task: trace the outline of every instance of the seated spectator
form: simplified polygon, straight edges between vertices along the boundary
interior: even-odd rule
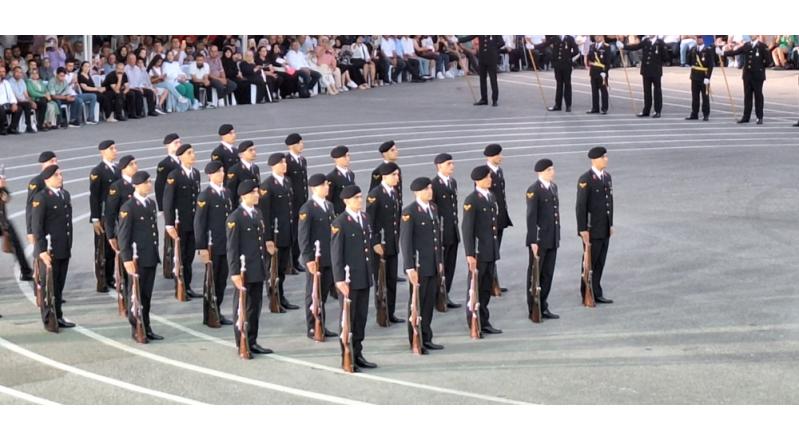
[[[234,94],[238,104],[252,104],[250,98],[250,81],[244,76],[240,70],[240,55],[234,53],[233,47],[225,46],[222,51],[221,61],[225,77],[230,81],[235,83],[236,88]]]
[[[296,38],[300,45],[299,51],[304,55],[308,55],[309,53],[314,52],[316,47],[316,40],[309,36],[305,35],[300,35]]]
[[[674,65],[673,60],[679,57],[680,49],[681,35],[664,35],[662,37],[665,44],[670,53],[668,60],[669,65]]]
[[[189,103],[188,99],[181,95],[177,88],[177,81],[169,79],[163,68],[163,59],[160,55],[156,55],[151,61],[147,69],[150,81],[159,92],[165,89],[166,93],[164,95],[167,100],[167,112],[173,111],[184,112],[189,109]]]
[[[57,44],[55,37],[48,37],[45,44],[45,56],[49,61],[49,67],[54,71],[60,67],[64,67],[67,59],[67,55],[63,43],[60,48]]]
[[[276,44],[270,46],[267,42],[263,45],[259,46],[253,60],[254,67],[260,67],[260,73],[272,95],[272,99],[276,100],[280,99],[284,81],[292,79],[284,72],[279,72],[277,66],[272,64],[273,57],[270,52],[274,46],[278,46],[276,50],[280,52],[280,47]]]
[[[211,103],[208,103],[208,91],[212,85],[209,76],[210,69],[207,63],[205,63],[205,56],[198,52],[195,56],[195,61],[190,64],[189,73],[194,89],[195,96],[204,96],[200,94],[201,89],[205,93],[206,93],[203,105],[212,108],[215,106]]]
[[[289,66],[288,66],[286,61],[282,56],[283,50],[281,44],[272,44],[269,56],[269,62],[274,72],[282,79],[279,90],[279,94],[282,99],[295,93],[299,93],[299,76],[295,70]]]
[[[335,51],[332,43],[326,35],[319,38],[319,44],[314,51],[319,74],[322,76],[323,86],[327,88],[328,94],[335,95],[341,90],[347,90],[345,85],[342,82],[342,73],[338,66],[338,62]]]
[[[173,50],[169,50],[166,55],[166,60],[162,65],[162,70],[166,77],[166,82],[175,82],[175,88],[180,95],[189,101],[188,103],[194,111],[199,108],[199,101],[195,98],[194,87],[189,77],[185,74],[176,58],[178,54]],[[181,105],[183,103],[178,98],[178,104]]]
[[[67,73],[66,76],[66,80],[69,84],[78,101],[81,112],[85,117],[86,123],[92,125],[97,123],[94,119],[94,109],[97,102],[96,96],[92,94],[83,94],[78,83],[78,74],[75,70],[76,59],[71,58],[66,61],[65,68]]]
[[[106,89],[101,85],[97,85],[95,84],[91,74],[89,62],[84,61],[80,66],[77,81],[83,95],[87,96],[92,95],[95,97],[94,102],[99,102],[105,118],[107,119],[111,116],[112,110],[111,103],[104,94]],[[92,121],[94,118],[94,103],[90,103],[89,109]]]
[[[795,44],[794,36],[788,35],[779,35],[776,40],[774,48],[772,51],[772,56],[774,64],[774,69],[778,69],[778,70],[786,68],[786,64],[791,50]]]
[[[407,35],[405,35],[400,38],[396,38],[395,41],[397,48],[396,52],[403,60],[406,66],[406,70],[411,76],[413,82],[423,82],[426,80],[422,76],[420,67],[421,63],[419,57],[415,54],[415,50],[413,40]]]
[[[103,66],[103,75],[107,75],[112,72],[116,69],[117,60],[116,58],[116,54],[112,53],[111,53],[107,56],[107,60],[106,62]]]
[[[132,119],[145,118],[144,103],[146,99],[149,116],[158,116],[155,107],[155,95],[153,91],[147,88],[148,75],[144,69],[139,67],[137,63],[137,56],[133,53],[129,53],[127,59],[127,63],[124,68],[127,77],[129,89],[129,93],[133,95],[134,108],[134,112],[128,112],[128,118]]]
[[[680,65],[683,67],[691,67],[688,63],[688,53],[697,45],[697,41],[695,40],[694,36],[690,35],[680,35]]]
[[[58,104],[51,97],[46,86],[40,77],[39,68],[34,68],[29,70],[30,78],[26,80],[27,91],[32,100],[36,103],[37,109],[37,124],[40,131],[45,131],[57,128],[57,120],[59,112]]]
[[[385,35],[380,38],[379,51],[380,57],[379,66],[380,76],[385,84],[392,84],[396,83],[399,76],[406,68],[405,63],[400,54],[397,53],[397,45],[393,36]],[[391,75],[389,75],[389,70],[392,70]]]
[[[429,61],[429,71],[423,72],[426,76],[433,77],[440,79],[444,79],[445,77],[444,73],[447,68],[449,58],[447,54],[438,52],[433,41],[432,36],[426,35],[427,36],[418,35],[414,37],[414,48],[416,55]]]
[[[166,113],[163,109],[166,101],[169,95],[169,91],[162,88],[156,88],[152,81],[147,69],[145,62],[145,58],[139,57],[136,61],[136,65],[141,73],[142,83],[142,88],[145,93],[150,92],[154,96],[155,104],[155,113],[162,115]]]
[[[209,77],[211,85],[217,92],[218,101],[220,106],[224,105],[226,96],[235,92],[237,88],[237,84],[225,75],[224,67],[221,59],[221,55],[217,46],[211,45],[208,57]]]
[[[252,50],[247,50],[244,54],[242,60],[238,62],[238,69],[242,77],[247,80],[250,85],[255,85],[256,89],[256,101],[251,104],[264,103],[267,91],[267,84],[264,76],[265,74],[261,65],[256,65]],[[247,95],[246,102],[250,102],[250,86],[248,85],[246,88]],[[239,100],[239,102],[245,102],[240,100]]]
[[[300,97],[305,98],[316,95],[316,91],[314,89],[321,77],[319,73],[311,69],[305,57],[300,50],[300,41],[294,41],[291,45],[291,49],[286,55],[286,64],[293,69],[299,77],[300,85]]]
[[[131,92],[128,79],[125,70],[125,64],[121,62],[117,62],[115,70],[107,75],[102,85],[106,88],[106,93],[109,101],[113,104],[114,110],[114,115],[106,119],[108,122],[124,121],[128,119],[122,114],[123,104],[124,102],[127,114],[135,116],[136,109],[135,94]]]
[[[4,64],[0,63],[0,135],[15,134],[19,134],[17,129],[22,113],[22,108],[18,103],[16,96],[11,84],[6,78],[6,68]],[[7,128],[7,114],[12,113],[11,125]]]
[[[94,62],[91,67],[91,74],[96,75],[105,76],[104,68],[103,68],[106,63],[106,57],[102,55],[98,57],[95,57]]]
[[[78,116],[81,110],[80,105],[80,101],[77,100],[75,92],[65,78],[67,74],[65,67],[59,67],[54,78],[48,84],[48,91],[53,100],[57,102],[59,106],[64,105],[68,107],[70,119],[69,121],[64,120],[62,123],[62,128],[68,128],[67,121],[70,126],[80,127]]]
[[[445,72],[445,78],[453,78],[456,76],[463,76],[469,73],[469,61],[462,47],[458,43],[458,39],[453,35],[448,36],[440,35],[438,38],[439,52],[447,52],[449,59],[449,68],[448,72]]]
[[[26,128],[26,133],[34,133],[35,131],[31,122],[31,116],[37,109],[37,104],[29,95],[27,91],[27,85],[24,79],[24,75],[21,67],[18,66],[14,68],[12,78],[8,80],[13,90],[19,107],[20,107],[25,118]]]
[[[370,55],[370,51],[368,47],[363,41],[363,36],[358,36],[350,49],[352,53],[350,60],[351,65],[358,72],[351,70],[350,73],[351,78],[363,88],[377,87],[376,69],[374,62]]]
[[[39,71],[41,79],[46,82],[53,80],[55,73],[51,66],[51,62],[49,58],[43,58],[40,66],[39,67]]]

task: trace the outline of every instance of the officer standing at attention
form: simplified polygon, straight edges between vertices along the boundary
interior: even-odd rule
[[[760,41],[761,35],[753,35],[751,41],[744,44],[734,49],[724,51],[719,54],[728,57],[732,57],[740,55],[744,56],[742,72],[742,76],[744,88],[744,108],[742,118],[736,122],[741,123],[749,123],[752,111],[752,101],[754,100],[757,123],[760,126],[763,122],[763,109],[764,103],[763,90],[763,84],[766,79],[766,67],[770,67],[771,53],[768,46]]]
[[[105,235],[104,220],[103,216],[105,209],[105,205],[110,186],[121,177],[120,168],[114,163],[117,153],[115,142],[111,140],[105,140],[98,144],[102,160],[98,165],[93,168],[90,174],[90,219],[96,236],[105,236],[102,241],[94,240],[96,256],[97,246],[102,246],[105,255],[104,280],[98,280],[98,292],[107,293],[109,288],[104,286],[115,287],[114,282],[115,253]]]
[[[290,180],[292,188],[292,204],[294,208],[292,219],[292,227],[294,240],[292,244],[292,256],[291,263],[295,272],[304,272],[304,268],[300,263],[301,250],[297,240],[298,234],[298,211],[308,199],[308,184],[307,161],[302,155],[304,148],[304,142],[301,136],[295,132],[286,136],[285,143],[289,149],[286,155],[287,167],[286,173]]]
[[[491,177],[491,183],[490,190],[494,197],[494,200],[497,205],[497,235],[498,247],[501,247],[504,229],[513,225],[508,213],[504,174],[500,166],[503,160],[502,153],[502,147],[498,144],[490,144],[484,150],[484,154],[487,158],[487,165],[490,171]],[[507,289],[501,287],[498,279],[498,274],[495,266],[493,270],[495,282],[492,291],[494,296],[499,296],[500,292],[507,292]],[[496,260],[500,260],[498,254]]]
[[[541,43],[534,46],[535,50],[542,51],[549,46],[552,46],[552,63],[554,70],[556,85],[556,89],[555,102],[554,106],[548,108],[549,111],[560,111],[562,103],[565,99],[565,112],[571,112],[572,95],[571,80],[573,58],[579,55],[579,50],[572,35],[550,35]]]
[[[249,140],[245,140],[238,145],[239,162],[235,164],[226,172],[225,185],[232,199],[233,206],[238,206],[239,202],[239,198],[237,192],[239,185],[246,180],[250,180],[256,183],[256,187],[261,184],[259,166],[255,164],[257,154],[255,146],[253,142]]]
[[[653,94],[654,88],[654,112],[653,118],[660,118],[662,107],[662,91],[661,84],[663,63],[668,60],[670,54],[663,41],[655,35],[650,35],[643,39],[640,43],[625,45],[620,41],[617,42],[617,48],[628,51],[642,50],[640,74],[642,75],[644,96],[644,106],[642,112],[636,115],[639,117],[648,117],[652,108]]]
[[[712,47],[705,45],[702,36],[698,35],[696,39],[697,45],[689,51],[689,63],[691,67],[690,77],[691,81],[692,103],[690,116],[685,118],[687,120],[697,120],[700,106],[700,97],[701,95],[702,107],[703,121],[709,121],[710,105],[710,81],[715,62],[715,53]]]
[[[477,106],[488,104],[487,97],[487,76],[490,77],[492,92],[492,106],[497,107],[499,93],[497,79],[498,51],[506,45],[501,35],[470,35],[459,38],[459,43],[463,43],[468,42],[476,38],[478,39],[478,54],[480,85],[481,100],[473,104]]]
[[[327,181],[330,182],[330,190],[327,199],[333,203],[336,216],[345,210],[345,204],[343,200],[340,196],[344,187],[352,185],[355,185],[355,176],[354,172],[350,170],[350,157],[348,147],[340,145],[333,148],[330,153],[335,163],[334,169],[329,172],[326,177]]]
[[[589,47],[588,58],[589,72],[591,84],[592,96],[592,108],[585,113],[592,114],[599,113],[606,114],[609,108],[608,79],[609,70],[611,65],[611,53],[608,44],[604,42],[604,35],[593,35],[595,42]],[[600,94],[601,96],[601,110],[600,107]]]
[[[231,124],[223,124],[218,128],[218,133],[221,138],[220,143],[213,151],[211,155],[211,161],[220,161],[223,165],[224,175],[226,176],[232,166],[239,162],[238,150],[234,145],[236,141],[237,135],[234,128]]]
[[[601,280],[608,250],[609,240],[613,233],[613,199],[612,180],[610,175],[606,170],[608,160],[607,151],[604,147],[598,146],[589,150],[588,156],[591,160],[591,169],[579,177],[578,183],[576,209],[578,232],[584,245],[591,243],[591,261],[593,273],[592,284],[596,303],[609,304],[614,301],[605,297],[601,285]],[[585,290],[583,285],[580,290]]]
[[[447,153],[441,153],[435,157],[434,162],[438,174],[432,179],[433,201],[436,205],[442,232],[441,244],[443,248],[443,260],[447,298],[447,308],[457,308],[461,305],[452,301],[449,297],[457,263],[457,257],[460,240],[460,236],[458,216],[458,195],[457,182],[453,175],[455,168],[453,157]]]
[[[535,164],[535,171],[538,175],[538,180],[531,185],[526,191],[527,209],[527,233],[526,244],[540,259],[540,304],[543,318],[556,319],[560,317],[549,310],[547,299],[551,288],[560,238],[560,226],[558,189],[553,180],[555,176],[555,171],[552,160],[542,159]],[[530,255],[527,276],[527,291],[531,292],[532,287],[531,279],[532,271],[534,267],[532,255]],[[528,309],[531,319],[533,306],[530,295],[528,295]]]

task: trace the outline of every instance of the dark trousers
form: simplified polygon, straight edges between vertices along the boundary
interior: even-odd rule
[[[25,255],[24,250],[22,246],[19,238],[12,223],[10,221],[8,224],[8,232],[14,251],[15,255],[20,266],[20,275],[32,275],[32,269]]]
[[[551,287],[555,267],[557,252],[557,248],[547,249],[539,247],[539,268],[540,302],[542,312],[548,310],[548,304],[547,300]],[[529,261],[527,275],[527,292],[532,292],[532,280],[533,260],[532,253],[528,253],[529,257]],[[529,293],[527,296],[528,312],[532,313],[533,305],[533,298]]]
[[[150,319],[149,315],[156,272],[157,267],[138,267],[139,281],[139,287],[140,299],[142,307],[142,318],[145,329],[148,333],[152,332],[150,325]],[[132,332],[135,332],[137,322],[134,316],[130,309],[133,305],[132,279],[128,278],[131,282],[127,283],[126,292],[126,303],[128,307],[128,320],[132,327]]]
[[[389,316],[394,316],[395,312],[396,298],[396,294],[398,263],[398,255],[386,256],[385,257],[385,272],[386,284],[385,288],[387,305]],[[375,291],[377,291],[379,264],[379,258],[375,258],[375,262],[373,266],[374,284]]]
[[[566,107],[571,107],[572,99],[572,91],[571,78],[572,70],[571,66],[563,66],[561,67],[555,67],[554,71],[556,84],[555,108],[561,108],[562,101],[565,100]]]
[[[62,297],[69,265],[69,259],[59,259],[53,258],[52,261],[53,293],[57,319],[62,319]],[[39,261],[40,278],[39,282],[42,287],[44,297],[44,288],[46,285],[46,267],[43,262]],[[46,315],[46,307],[41,308],[43,323]]]
[[[18,105],[16,112],[11,112],[11,104],[2,104],[0,107],[0,132],[4,133],[8,130],[15,131],[18,129],[18,125],[20,118],[22,114],[22,107]],[[6,126],[7,122],[7,116],[8,112],[12,114],[11,125],[8,127]]]
[[[420,283],[419,289],[419,293],[421,321],[422,343],[432,342],[433,334],[431,327],[431,323],[435,306],[438,286],[436,276],[422,276],[418,278]],[[413,286],[409,283],[408,317],[411,318],[411,308],[413,297]],[[407,322],[409,342],[412,344],[413,330],[410,320]]]
[[[298,213],[294,213],[291,223],[292,235],[291,256],[290,261],[293,266],[300,266],[300,253],[298,237]]]
[[[479,68],[480,88],[481,100],[487,102],[487,76],[490,76],[492,92],[492,102],[497,102],[498,98],[497,68],[496,63],[488,65],[485,63],[480,63]]]
[[[329,295],[335,287],[331,267],[322,267],[320,270],[320,289],[319,293],[321,300],[320,306],[323,328],[326,328],[326,314],[324,306]],[[315,321],[314,316],[310,309],[312,304],[313,275],[307,270],[306,275],[305,315],[306,315],[306,329],[309,333],[314,327]]]
[[[709,94],[705,91],[707,90],[702,80],[697,81],[692,79],[691,83],[692,101],[691,109],[692,108],[690,117],[698,117],[698,114],[700,106],[700,95],[702,103],[701,107],[703,116],[709,116],[710,110],[710,99]]]
[[[747,79],[749,80],[744,80],[744,101],[743,120],[747,122],[750,118],[752,110],[752,102],[754,99],[756,117],[759,119],[763,119],[763,106],[764,102],[763,91],[763,80]]]
[[[195,256],[196,249],[194,232],[181,229],[179,229],[179,234],[181,249],[181,259],[185,286],[187,290],[191,288],[192,276],[192,266]]]
[[[35,100],[37,107],[36,111],[37,119],[37,126],[40,130],[43,126],[47,108],[47,102],[46,98],[40,98]]]
[[[599,298],[603,297],[603,291],[601,285],[601,279],[603,272],[609,244],[609,238],[602,239],[591,239],[591,253],[592,275],[592,285],[595,298]],[[581,293],[584,292],[584,285],[581,277]]]
[[[259,318],[261,313],[262,305],[263,289],[264,283],[263,281],[255,283],[246,283],[246,316],[248,325],[247,334],[247,339],[250,346],[257,342],[259,327]],[[238,326],[239,300],[240,293],[237,288],[234,294],[233,309],[235,342],[237,347],[239,347],[240,333]]]
[[[216,255],[212,256],[212,270],[214,282],[214,294],[216,297],[216,305],[221,314],[221,306],[223,301],[226,288],[229,271],[227,260],[227,256],[223,254],[224,255]],[[203,322],[206,324],[210,307],[210,303],[204,299],[203,304]]]
[[[600,111],[600,94],[601,96],[601,111],[606,112],[609,106],[609,97],[607,87],[605,86],[604,79],[598,75],[596,76],[591,76],[592,100],[592,106],[591,111],[596,112]]]
[[[131,93],[124,94],[115,92],[109,88],[104,93],[105,99],[108,103],[109,108],[113,108],[113,112],[116,119],[120,119],[123,115],[123,108],[126,108],[128,115],[135,115],[135,95]]]
[[[459,243],[453,243],[455,244],[445,245],[444,248],[444,264],[446,280],[445,281],[447,291],[448,295],[451,290],[452,285],[452,281],[454,277],[455,270],[457,263]]]
[[[309,91],[313,89],[321,78],[321,74],[315,71],[311,70],[306,70],[300,69],[296,71],[300,79],[300,88]]]
[[[116,253],[111,246],[108,240],[94,240],[95,252],[95,256],[99,245],[104,247],[105,261],[104,273],[105,279],[107,283],[114,280],[115,262],[116,258]],[[103,223],[102,218],[100,223]],[[99,243],[102,241],[102,244]]]
[[[653,77],[643,76],[644,106],[642,113],[646,115],[649,115],[653,99],[653,87],[654,89],[654,109],[655,113],[660,113],[662,109],[662,100],[661,77]]]
[[[285,297],[284,288],[284,283],[286,275],[286,268],[289,263],[291,255],[291,247],[277,247],[278,259],[278,287],[281,305],[288,303]]]
[[[150,116],[151,115],[155,114],[155,95],[153,91],[145,88],[146,89],[133,89],[128,93],[134,96],[135,115],[139,117],[145,117],[144,108],[144,101],[146,100]],[[129,106],[129,115],[131,110]]]
[[[478,260],[477,266],[478,274],[477,286],[478,288],[478,297],[481,327],[490,326],[488,304],[491,297],[491,293],[495,276],[496,264],[494,261],[486,262]],[[471,273],[468,273],[467,280],[466,304],[469,305],[469,289],[471,285]],[[467,325],[471,324],[471,312],[467,305],[466,310]]]
[[[351,301],[350,308],[350,320],[352,336],[353,354],[356,358],[362,355],[362,343],[365,337],[365,328],[368,318],[369,296],[369,288],[366,289],[351,289],[349,297]],[[339,300],[342,311],[344,304],[343,302],[345,298],[343,294],[339,294]],[[341,320],[339,329],[341,333]]]

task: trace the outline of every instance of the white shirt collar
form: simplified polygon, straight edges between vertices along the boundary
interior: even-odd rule
[[[222,186],[218,186],[212,182],[209,182],[210,187],[220,194],[222,193],[224,188]]]
[[[346,207],[345,212],[352,217],[355,221],[362,222],[362,220],[360,214],[361,213],[356,213],[348,208],[347,209]]]
[[[142,197],[138,192],[134,192],[134,196],[136,199],[138,201],[146,206],[149,199],[146,197]]]
[[[596,168],[592,166],[592,170],[597,176],[598,177],[602,178],[604,173],[604,171],[601,171]]]
[[[318,195],[313,194],[311,197],[314,202],[318,205],[324,210],[327,211],[326,204],[326,200],[317,196]]]
[[[430,207],[430,204],[422,201],[418,198],[416,198],[416,202],[423,210],[428,211],[429,211]]]
[[[181,164],[181,167],[184,172],[188,175],[191,176],[193,172],[193,169],[191,168],[187,168]]]
[[[130,177],[124,174],[122,174],[122,179],[123,177],[124,181],[130,184],[132,184],[132,177]]]
[[[284,183],[285,176],[280,176],[276,174],[273,173],[272,176],[281,184],[279,185],[283,185]]]
[[[483,189],[479,187],[475,187],[475,189],[487,199],[489,198],[490,191],[487,189]]]
[[[385,183],[385,181],[383,181],[382,180],[381,185],[384,189],[390,193],[394,194],[394,188]]]
[[[551,185],[551,182],[546,181],[540,178],[538,179],[545,188],[550,189]]]
[[[343,168],[337,165],[336,166],[336,167],[342,174],[347,175],[349,173],[349,169]]]
[[[113,162],[108,161],[104,159],[103,158],[103,163],[107,165],[110,169],[114,170],[116,166]]]
[[[440,179],[446,184],[450,183],[449,182],[449,177],[444,175],[439,172],[437,174]]]
[[[233,145],[228,143],[224,141],[221,141],[221,143],[229,152],[233,152]]]
[[[168,156],[177,163],[180,163],[178,156],[171,154],[169,155]]]
[[[300,162],[301,158],[301,156],[294,153],[295,152],[289,151],[289,154],[296,160],[294,161]]]
[[[487,161],[487,166],[495,173],[497,173],[499,169],[499,167],[494,165],[489,161]]]
[[[241,159],[241,162],[247,169],[251,169],[253,164],[243,159]]]
[[[253,215],[255,208],[253,207],[247,207],[243,201],[240,205],[247,213],[250,217],[253,217]]]

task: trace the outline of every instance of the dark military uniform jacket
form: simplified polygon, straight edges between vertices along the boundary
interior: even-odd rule
[[[399,229],[401,206],[398,198],[396,189],[393,190],[393,197],[389,192],[382,184],[370,191],[367,197],[367,204],[366,211],[371,221],[374,244],[384,243],[384,256],[393,256],[399,254]]]
[[[41,175],[37,175],[29,181],[28,186],[27,198],[26,203],[26,234],[32,234],[31,222],[32,216],[32,208],[31,203],[36,194],[40,191],[45,188],[45,184],[43,179],[42,179]]]
[[[703,50],[699,52],[697,47],[692,48],[689,53],[689,63],[691,67],[690,79],[694,81],[703,81],[705,78],[710,79],[715,65],[715,52],[712,46],[705,45]]]
[[[266,266],[267,256],[265,246],[266,241],[264,235],[265,231],[263,218],[257,207],[252,210],[252,214],[248,213],[244,207],[240,206],[226,219],[227,241],[227,257],[230,275],[237,275],[241,274],[241,263],[240,256],[244,254],[246,267],[245,279],[246,283],[256,283],[263,282],[266,278]]]
[[[173,170],[181,168],[181,165],[179,161],[171,156],[168,156],[158,163],[154,187],[158,210],[163,212],[163,195],[166,184],[167,177]]]
[[[104,211],[104,207],[110,185],[122,177],[118,166],[111,168],[105,162],[101,162],[90,172],[90,220],[95,219],[99,220],[103,218]]]
[[[462,234],[463,243],[466,256],[476,257],[478,261],[493,262],[500,258],[499,245],[497,238],[499,210],[496,201],[496,197],[489,192],[488,198],[476,189],[464,200],[463,207]]]
[[[506,197],[504,173],[502,169],[498,168],[497,172],[491,171],[492,182],[490,190],[495,197],[496,203],[498,207],[498,218],[497,220],[499,229],[504,229],[513,225],[509,217]]]
[[[724,57],[731,57],[743,54],[744,58],[742,73],[742,79],[747,80],[763,81],[767,78],[765,69],[771,65],[771,57],[769,49],[764,43],[758,42],[753,45],[752,42],[747,42],[738,49],[724,52]]]
[[[379,166],[373,170],[369,189],[370,192],[376,187],[381,185],[382,181],[382,177],[379,172]],[[402,206],[402,172],[399,168],[399,176],[398,183],[395,187],[399,202],[401,208]]]
[[[653,40],[646,38],[637,44],[625,45],[623,50],[632,51],[642,49],[641,60],[640,74],[650,78],[662,76],[662,67],[663,63],[668,61],[671,55],[662,39]]]
[[[560,235],[559,202],[557,185],[551,182],[549,190],[539,179],[528,188],[526,193],[527,209],[527,228],[526,247],[536,243],[540,248],[550,249],[559,247]]]
[[[249,169],[243,162],[239,161],[226,172],[226,181],[225,185],[230,194],[233,206],[239,206],[239,197],[237,192],[239,184],[248,179],[253,181],[259,186],[261,182],[260,177],[260,171],[258,165],[252,163]]]
[[[194,218],[194,228],[196,249],[207,249],[211,243],[214,256],[223,256],[227,254],[226,237],[227,236],[225,224],[226,220],[233,210],[232,204],[228,190],[223,188],[221,194],[209,185],[200,193],[197,199],[196,212]]]
[[[180,231],[193,231],[194,221],[194,216],[196,209],[196,204],[200,189],[200,175],[197,169],[192,168],[189,176],[181,166],[171,172],[167,178],[163,198],[164,220],[165,226],[175,226],[175,210],[177,210],[177,217]]]
[[[32,232],[34,236],[35,250],[35,255],[48,250],[46,237],[50,234],[53,257],[57,259],[70,259],[73,237],[72,212],[71,198],[68,191],[61,189],[59,195],[53,190],[46,187],[38,192],[31,203],[32,209]]]
[[[345,265],[350,267],[350,288],[359,290],[371,288],[372,284],[372,264],[374,260],[372,248],[372,233],[368,215],[364,213],[360,214],[362,226],[346,211],[337,216],[331,225],[331,259],[334,281],[339,282],[345,281]]]
[[[612,180],[610,174],[605,170],[601,180],[592,169],[581,175],[578,182],[576,209],[578,231],[589,231],[591,239],[602,239],[610,236],[610,229],[613,225],[613,201]]]
[[[597,49],[597,43],[591,43],[588,54],[588,61],[590,68],[590,76],[593,78],[601,76],[601,73],[605,73],[607,79],[607,75],[611,66],[611,54],[609,46],[607,43],[603,42]]]
[[[433,203],[429,203],[429,212],[423,209],[419,202],[415,201],[403,209],[401,216],[401,246],[403,257],[403,270],[416,269],[418,254],[419,276],[424,277],[436,276],[441,262],[442,254],[440,250],[440,235],[439,216],[436,207]]]
[[[466,43],[478,37],[478,60],[480,63],[489,67],[494,66],[495,69],[498,61],[498,50],[506,45],[501,35],[468,35],[459,38],[459,43]]]
[[[111,185],[108,190],[105,206],[104,223],[106,236],[109,240],[117,237],[117,227],[119,212],[123,204],[133,197],[135,190],[134,185],[123,178],[120,178]]]
[[[534,46],[536,50],[542,50],[549,46],[552,46],[552,62],[553,66],[561,68],[572,66],[572,59],[579,54],[579,49],[575,41],[574,37],[570,35],[565,35],[562,39],[561,35],[550,35],[541,43]]]
[[[445,183],[441,177],[437,176],[432,179],[433,197],[433,202],[435,203],[442,227],[442,245],[449,245],[460,243],[460,238],[458,214],[458,197],[457,182],[453,177],[449,177],[449,185]]]
[[[236,147],[227,148],[224,144],[220,143],[212,152],[210,160],[222,162],[225,175],[225,182],[227,179],[227,174],[234,165],[240,162]]]
[[[120,256],[124,262],[133,261],[133,244],[136,243],[137,266],[150,268],[155,267],[160,263],[160,259],[158,247],[159,239],[158,235],[156,203],[148,198],[145,203],[134,197],[123,204],[119,212],[119,222],[117,235],[120,248]]]
[[[299,209],[298,234],[298,240],[303,262],[314,261],[315,257],[315,242],[318,240],[320,244],[320,267],[331,267],[330,247],[331,237],[331,225],[336,216],[334,210],[332,203],[324,200],[324,210],[312,197]]]
[[[350,169],[345,175],[335,166],[332,171],[326,175],[326,179],[330,182],[330,187],[327,199],[333,203],[336,214],[342,213],[346,208],[344,202],[340,197],[341,191],[343,187],[355,184],[355,173]]]
[[[261,211],[265,222],[266,231],[265,232],[266,241],[274,241],[276,246],[284,248],[291,246],[294,238],[291,226],[291,221],[294,212],[292,188],[290,179],[284,176],[282,185],[273,174],[267,178],[260,186],[260,197],[258,207]],[[277,226],[277,235],[275,235],[275,226]]]
[[[290,180],[292,191],[292,202],[294,209],[294,213],[308,200],[309,196],[308,190],[307,161],[302,155],[298,162],[289,152],[286,155],[287,170],[286,175]]]

